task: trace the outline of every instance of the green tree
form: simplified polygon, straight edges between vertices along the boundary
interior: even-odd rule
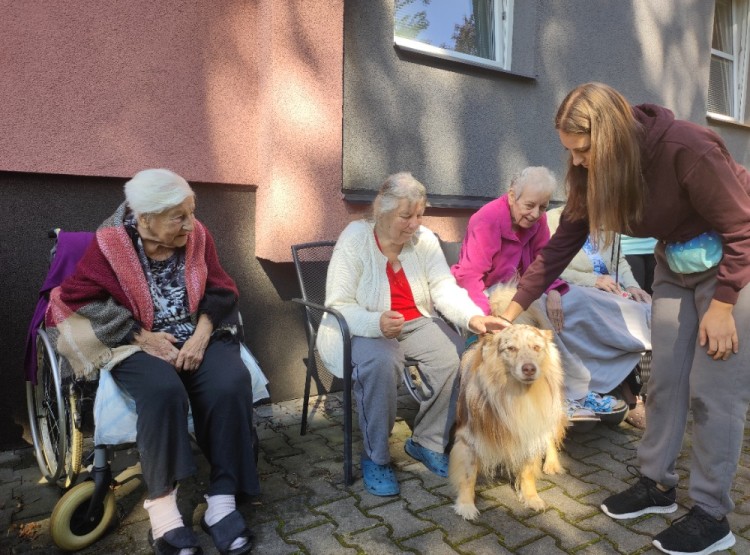
[[[428,28],[429,24],[426,10],[422,10],[410,12],[409,8],[416,0],[395,0],[394,9],[395,16],[394,20],[395,34],[400,37],[415,40],[422,31]],[[432,0],[419,0],[423,6],[428,6]]]
[[[463,16],[464,20],[463,24],[455,24],[452,36],[455,51],[475,56],[479,55],[477,43],[477,33],[474,13],[469,17]]]

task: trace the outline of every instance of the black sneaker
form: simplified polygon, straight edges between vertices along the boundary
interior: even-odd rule
[[[699,507],[695,505],[688,513],[672,522],[671,526],[654,537],[653,545],[663,552],[673,555],[705,555],[730,548],[735,544],[735,539],[731,531],[726,516],[718,521]]]
[[[625,519],[637,517],[649,513],[671,513],[677,510],[675,487],[663,493],[657,488],[656,482],[642,475],[637,483],[626,490],[605,499],[601,506],[602,512],[615,519]]]

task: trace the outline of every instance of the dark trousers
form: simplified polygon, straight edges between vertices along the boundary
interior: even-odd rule
[[[259,493],[259,483],[253,449],[254,436],[252,418],[252,386],[250,374],[241,359],[239,345],[228,338],[219,338],[211,341],[204,355],[204,360],[195,373],[177,372],[172,365],[158,358],[141,351],[132,355],[112,370],[113,379],[135,400],[137,416],[137,446],[139,451],[143,475],[150,500],[171,492],[177,482],[195,473],[196,466],[193,458],[187,424],[188,410],[191,406],[197,443],[211,465],[209,495],[243,493],[253,495]]]
[[[651,295],[653,294],[652,287],[656,262],[654,254],[648,254],[626,255],[626,260],[632,271],[633,275],[641,288]]]

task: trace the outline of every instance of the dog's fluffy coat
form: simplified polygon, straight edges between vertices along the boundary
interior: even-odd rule
[[[462,358],[460,372],[461,385],[457,409],[455,441],[450,456],[449,479],[457,494],[454,510],[466,519],[473,520],[479,513],[474,503],[476,481],[479,471],[490,476],[499,468],[514,479],[519,498],[529,507],[540,512],[546,506],[536,491],[536,479],[541,469],[547,474],[564,473],[558,457],[558,449],[564,437],[567,420],[563,408],[563,373],[558,352],[553,341],[553,332],[524,324],[517,324],[498,333],[484,335]],[[491,296],[492,313],[497,315],[507,306],[515,291],[515,284],[495,288]],[[524,314],[523,321],[546,324],[536,310]]]

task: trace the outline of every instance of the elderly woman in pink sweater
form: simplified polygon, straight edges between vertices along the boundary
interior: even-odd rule
[[[522,275],[549,240],[550,234],[545,213],[557,184],[554,176],[546,167],[527,167],[513,178],[508,193],[484,206],[470,218],[458,262],[451,269],[459,285],[465,288],[473,301],[488,314],[490,310],[487,290],[498,283],[505,283],[518,278]],[[582,363],[579,356],[569,350],[561,337],[566,315],[572,313],[579,291],[570,292],[570,285],[556,278],[547,290],[544,301],[551,326],[556,332],[556,343],[560,351],[566,375],[565,382],[568,416],[571,422],[579,423],[579,427],[585,427],[601,419],[624,418],[626,410],[625,404],[611,396],[591,391],[592,371]],[[591,337],[590,342],[597,343],[597,337]],[[569,335],[576,330],[564,329]]]

